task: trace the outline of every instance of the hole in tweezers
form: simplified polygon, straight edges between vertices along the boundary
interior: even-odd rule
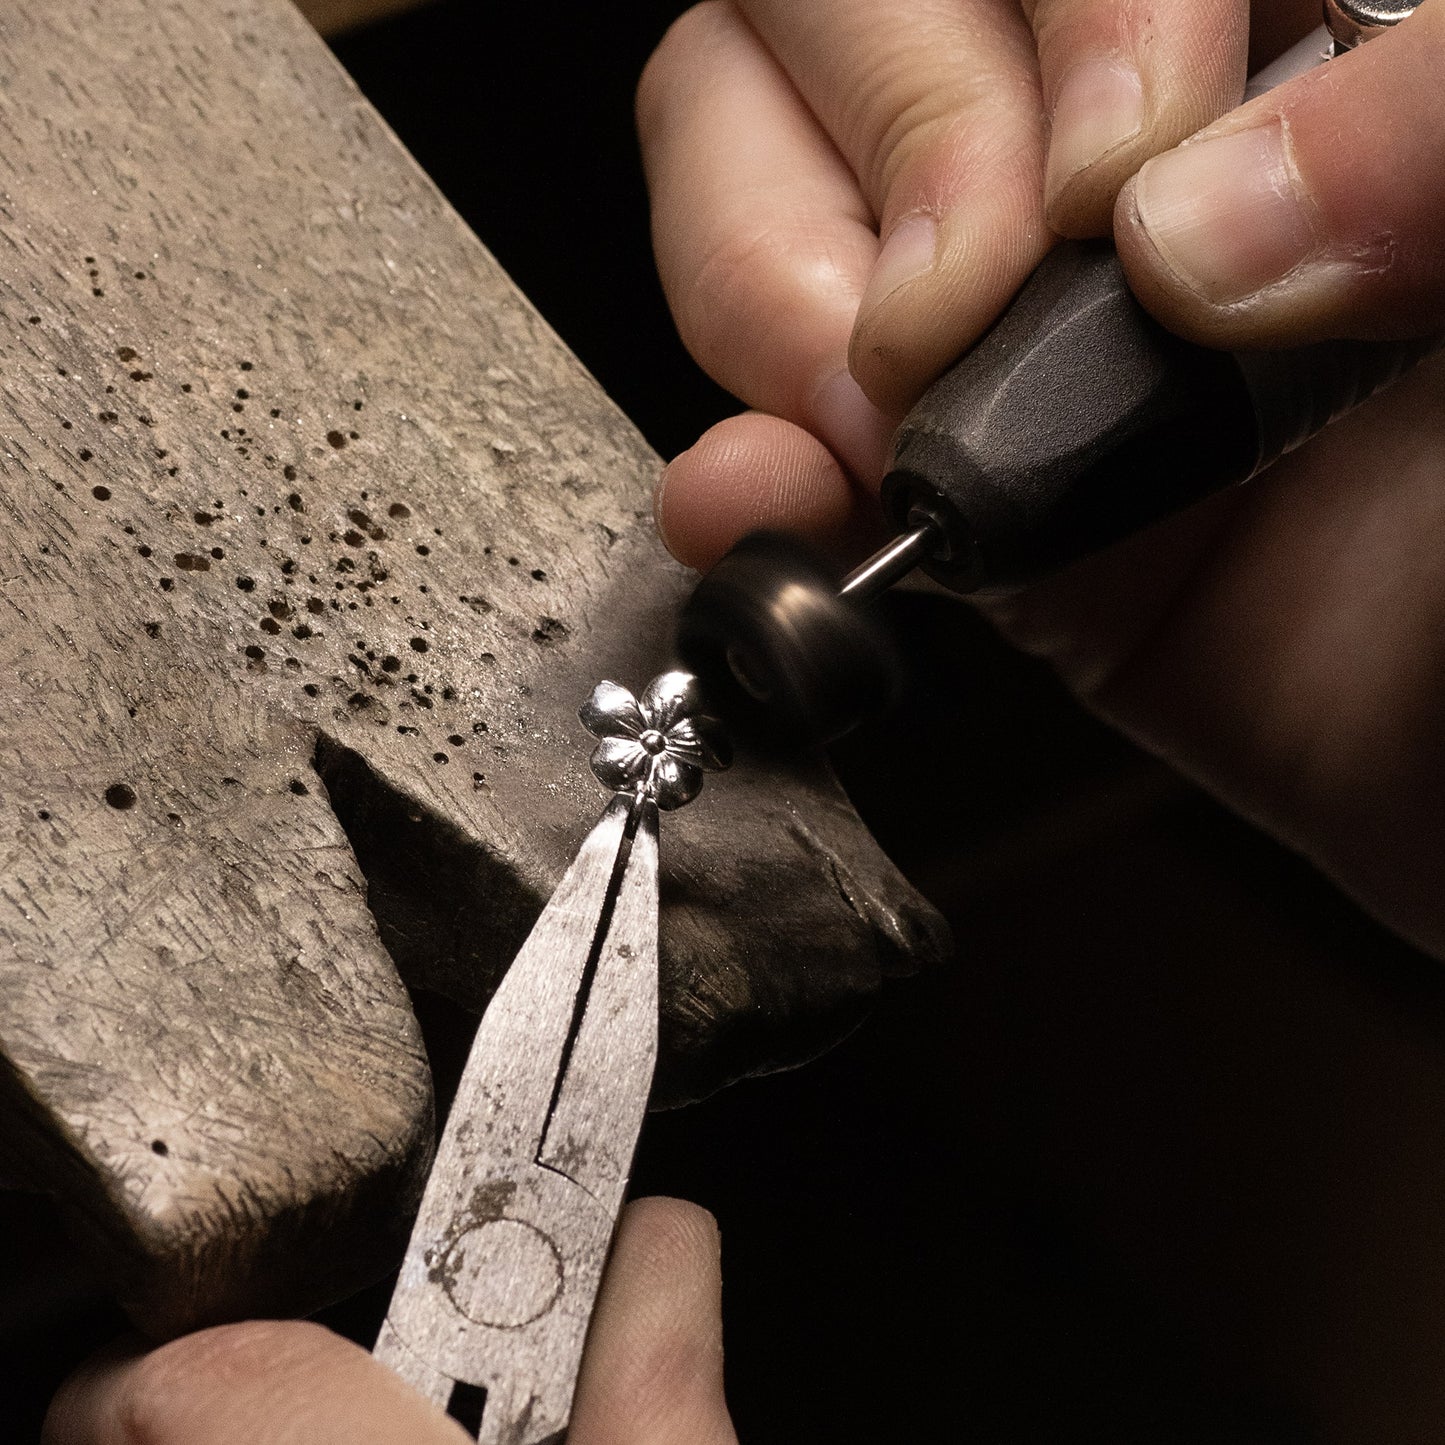
[[[475,1439],[479,1434],[487,1393],[485,1388],[464,1382],[455,1382],[449,1399],[446,1412],[449,1417],[455,1420]]]

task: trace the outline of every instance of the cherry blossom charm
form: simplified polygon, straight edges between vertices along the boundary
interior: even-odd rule
[[[731,747],[719,722],[701,714],[700,684],[692,674],[677,669],[654,678],[638,699],[624,687],[606,680],[600,683],[578,713],[582,724],[600,740],[589,761],[596,777],[607,787],[621,793],[646,793],[662,811],[674,810],[693,800],[702,788],[704,772],[725,769],[731,764]]]

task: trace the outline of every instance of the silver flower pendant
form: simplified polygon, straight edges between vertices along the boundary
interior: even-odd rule
[[[586,1333],[650,1091],[657,1053],[658,893],[657,818],[697,797],[705,771],[727,767],[731,751],[719,724],[700,715],[699,687],[692,675],[674,670],[653,680],[639,697],[611,681],[600,683],[578,715],[599,741],[590,759],[594,775],[616,794],[583,844],[503,980],[481,1021],[434,1163],[375,1354],[487,1445],[549,1445],[565,1433]]]
[[[704,770],[723,770],[731,764],[731,748],[719,723],[700,715],[701,701],[698,680],[690,673],[673,670],[654,679],[639,698],[610,680],[599,683],[578,714],[586,729],[601,739],[591,756],[592,771],[604,785],[618,792],[644,791],[664,811],[676,810],[696,797],[702,786]]]

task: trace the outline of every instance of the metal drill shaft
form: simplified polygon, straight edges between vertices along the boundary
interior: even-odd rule
[[[896,536],[884,547],[848,574],[840,584],[838,596],[858,602],[871,600],[912,572],[928,554],[940,536],[937,524],[930,520]]]

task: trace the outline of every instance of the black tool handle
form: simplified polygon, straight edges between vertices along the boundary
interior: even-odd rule
[[[882,498],[895,526],[905,528],[925,515],[937,521],[944,540],[923,566],[938,580],[960,591],[1015,588],[1123,538],[1231,484],[1247,479],[1394,379],[1441,343],[1441,337],[1386,343],[1339,341],[1286,351],[1231,354],[1200,347],[1170,334],[1135,301],[1110,242],[1063,243],[1052,251],[986,336],[932,386],[900,426]]]

